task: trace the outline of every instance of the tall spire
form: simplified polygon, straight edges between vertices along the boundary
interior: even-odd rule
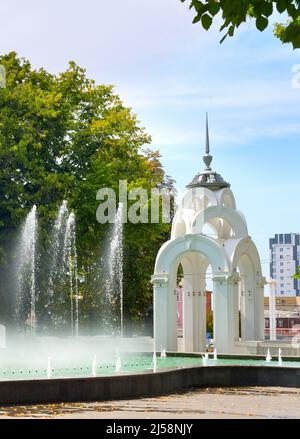
[[[208,113],[206,113],[206,144],[205,155],[203,156],[203,160],[206,166],[205,172],[206,171],[211,171],[211,167],[210,166],[213,159],[213,158],[210,154],[210,147],[209,134],[208,117]]]
[[[203,157],[204,162],[206,167],[203,172],[196,175],[193,179],[190,184],[186,187],[190,189],[199,187],[202,188],[206,188],[212,191],[217,191],[224,188],[230,188],[230,184],[223,179],[221,175],[211,169],[211,165],[213,157],[210,153],[209,127],[208,120],[208,115],[206,112],[206,144],[205,153]]]
[[[206,111],[206,154],[210,154],[210,146],[209,135],[208,118],[208,114]]]

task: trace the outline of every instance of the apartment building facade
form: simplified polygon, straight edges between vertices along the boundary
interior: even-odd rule
[[[275,287],[276,291],[276,296],[300,296],[300,281],[293,279],[293,275],[296,273],[298,265],[300,267],[300,233],[290,233],[288,234],[276,234],[275,237],[270,239],[270,277],[276,281]]]

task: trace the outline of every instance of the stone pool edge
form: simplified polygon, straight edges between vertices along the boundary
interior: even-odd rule
[[[0,381],[0,405],[9,405],[36,404],[71,402],[81,402],[104,401],[159,396],[193,388],[220,387],[254,387],[258,386],[269,387],[289,387],[300,388],[300,368],[296,368],[264,366],[247,366],[232,365],[228,366],[216,366],[212,367],[194,366],[179,368],[174,368],[162,371],[119,375],[84,378],[61,378],[9,381]]]

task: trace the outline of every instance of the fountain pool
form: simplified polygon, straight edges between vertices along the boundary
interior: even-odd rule
[[[65,378],[98,377],[119,374],[126,374],[144,372],[153,372],[153,356],[151,353],[137,354],[126,354],[121,357],[112,356],[106,361],[101,352],[96,356],[88,356],[81,358],[72,358],[68,361],[53,357],[42,357],[35,366],[31,363],[26,362],[22,356],[19,357],[0,354],[0,381],[43,379],[49,377],[49,369],[47,361],[51,358],[51,378]],[[154,372],[175,369],[194,367],[242,366],[261,367],[291,368],[300,369],[300,361],[285,360],[281,363],[275,359],[272,361],[267,361],[262,357],[261,359],[223,358],[214,359],[211,355],[209,359],[204,361],[200,355],[183,356],[170,354],[165,358],[161,358],[157,353],[155,364]],[[119,367],[115,368],[119,361]]]
[[[84,282],[84,277],[79,277],[76,242],[76,218],[65,200],[59,208],[52,229],[47,250],[39,246],[39,226],[37,209],[34,205],[26,217],[20,236],[16,261],[16,308],[15,323],[6,330],[2,324],[0,346],[0,404],[13,404],[103,400],[159,395],[192,387],[231,386],[287,386],[300,387],[300,358],[282,358],[280,351],[274,356],[274,349],[265,357],[250,357],[223,355],[203,353],[189,354],[168,353],[161,343],[161,352],[153,352],[154,344],[152,337],[125,338],[123,331],[123,232],[122,224],[123,204],[119,205],[106,253],[104,274],[99,292],[103,302],[98,298],[95,303],[104,305],[103,322],[99,322],[99,335],[90,335],[89,328],[80,325],[82,316],[79,307],[79,298],[84,296],[84,289],[80,282]],[[44,257],[48,264],[44,271],[39,270]],[[98,294],[98,285],[94,292]],[[101,332],[102,325],[106,330]],[[79,294],[82,288],[83,296]]]
[[[159,351],[154,355],[150,349],[146,352],[138,351],[135,339],[130,349],[130,342],[122,340],[96,337],[88,343],[86,338],[80,341],[80,337],[58,342],[56,339],[35,341],[30,344],[13,348],[0,349],[0,404],[33,404],[55,402],[73,402],[95,401],[157,396],[190,388],[209,387],[267,386],[292,387],[300,387],[300,358],[283,358],[281,363],[275,355],[270,362],[264,357],[249,358],[240,356],[220,355],[215,360],[213,353],[203,360],[202,354],[188,354],[166,353],[166,357],[161,357]],[[145,347],[147,343],[143,340],[139,348]]]

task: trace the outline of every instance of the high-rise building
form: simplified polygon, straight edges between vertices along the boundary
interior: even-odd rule
[[[275,286],[276,290],[276,296],[300,296],[300,281],[293,279],[293,275],[296,273],[298,265],[300,267],[300,234],[292,233],[287,234],[276,234],[275,237],[270,239],[270,277],[277,281]]]

